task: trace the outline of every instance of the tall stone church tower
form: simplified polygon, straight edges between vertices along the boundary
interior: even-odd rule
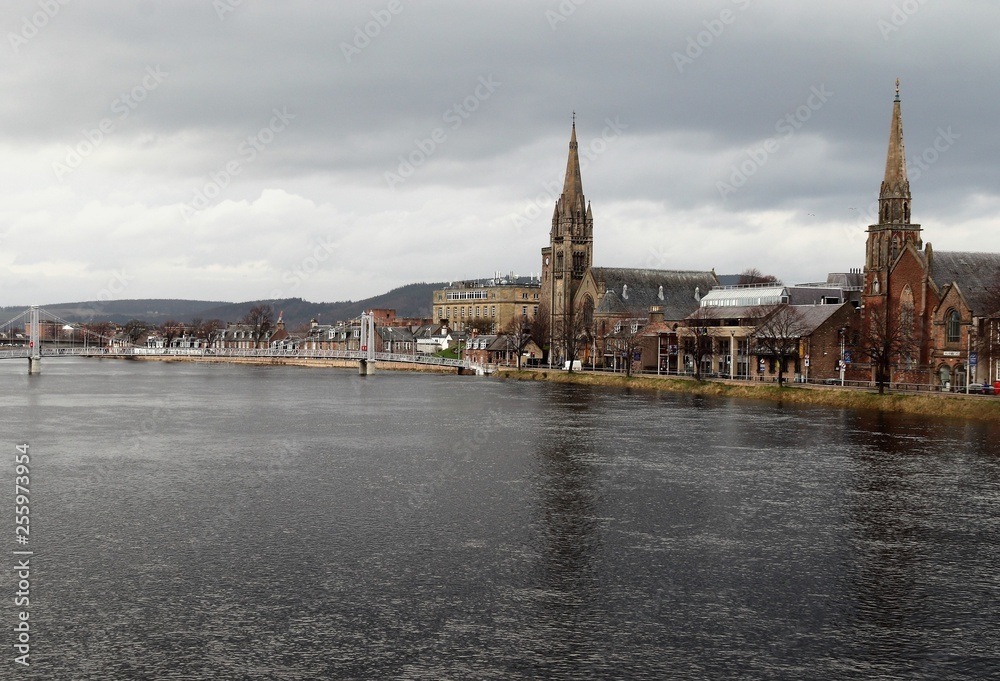
[[[891,267],[908,242],[918,250],[922,249],[921,226],[910,223],[911,209],[911,196],[906,167],[899,93],[899,80],[896,84],[896,94],[893,106],[889,144],[884,178],[881,185],[878,204],[879,209],[878,224],[869,226],[866,250],[864,296],[874,302],[885,301],[891,285],[889,278]]]
[[[561,354],[556,346],[561,332],[571,320],[575,295],[585,275],[593,264],[593,218],[590,206],[586,201],[583,192],[579,157],[574,118],[569,146],[569,153],[563,191],[555,205],[550,235],[550,244],[542,249],[542,271],[541,294],[543,305],[549,309],[549,331],[552,342],[549,356],[558,358]]]

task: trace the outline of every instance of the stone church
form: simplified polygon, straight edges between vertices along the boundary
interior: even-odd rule
[[[906,349],[893,358],[890,375],[891,383],[931,384],[944,389],[964,389],[966,381],[991,383],[998,379],[996,355],[997,314],[1000,305],[1000,254],[988,253],[934,251],[930,243],[924,244],[921,226],[911,222],[912,203],[905,156],[899,89],[897,80],[885,171],[878,200],[878,223],[869,227],[866,248],[861,328],[853,333],[853,344],[860,349],[869,339],[899,336],[909,339]],[[875,369],[862,357],[856,357],[848,376],[858,380],[871,380]]]
[[[636,322],[645,325],[651,312],[662,313],[666,323],[679,323],[698,308],[700,297],[720,282],[713,271],[684,271],[626,268],[593,267],[594,221],[592,210],[583,193],[579,154],[574,120],[571,133],[563,192],[556,203],[552,219],[549,245],[542,249],[541,301],[538,313],[548,315],[550,360],[560,364],[571,354],[586,364],[604,365],[605,337],[623,323]],[[574,347],[577,338],[587,338]]]

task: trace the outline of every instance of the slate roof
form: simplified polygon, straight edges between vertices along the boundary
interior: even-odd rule
[[[1000,253],[956,252],[935,251],[932,256],[931,277],[940,290],[952,283],[956,283],[975,314],[991,314],[998,311],[985,309],[990,306],[991,293],[995,294],[1000,284]]]
[[[801,316],[804,337],[810,335],[832,316],[841,309],[844,305],[830,304],[820,305],[792,305],[793,309]]]
[[[858,270],[858,272],[838,273],[828,273],[827,283],[846,289],[861,289],[864,285],[864,274]]]
[[[701,313],[709,315],[706,320],[724,325],[732,320],[741,325],[754,326],[759,323],[761,316],[761,311],[771,307],[765,306],[749,305],[751,306],[737,306],[701,308]],[[843,307],[843,304],[791,305],[791,307],[800,315],[803,329],[803,337],[811,334]],[[697,318],[688,317],[689,321],[697,321]],[[714,325],[709,322],[708,326]]]
[[[600,315],[623,315],[628,314],[646,316],[651,306],[661,306],[666,320],[682,320],[700,306],[695,291],[701,296],[707,294],[719,281],[712,271],[688,271],[592,267],[591,271],[599,288],[603,286],[606,292],[594,313]],[[660,299],[660,286],[664,292]]]
[[[376,327],[376,331],[384,342],[412,342],[415,340],[413,335],[407,327],[386,327]]]

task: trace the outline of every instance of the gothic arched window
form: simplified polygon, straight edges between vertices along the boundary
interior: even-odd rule
[[[584,327],[589,330],[593,329],[594,317],[594,311],[595,307],[594,302],[590,295],[586,295],[582,306]]]
[[[900,330],[906,338],[912,339],[915,326],[915,309],[912,291],[908,283],[904,288],[900,296]]]
[[[957,343],[960,339],[960,316],[957,310],[951,309],[946,318],[947,326],[947,341],[950,343]]]

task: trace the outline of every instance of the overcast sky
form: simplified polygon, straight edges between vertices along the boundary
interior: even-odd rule
[[[5,0],[0,7],[3,35],[0,113],[0,305],[149,297],[243,300],[296,296],[320,302],[364,298],[406,283],[484,277],[494,272],[537,273],[564,172],[573,111],[584,162],[582,186],[594,209],[595,265],[738,272],[751,266],[793,282],[824,280],[827,272],[859,267],[884,168],[895,80],[899,77],[915,221],[938,250],[1000,250],[1000,132],[998,109],[1000,3],[989,0],[843,0],[830,4],[797,0],[543,1],[527,2],[248,0]]]

